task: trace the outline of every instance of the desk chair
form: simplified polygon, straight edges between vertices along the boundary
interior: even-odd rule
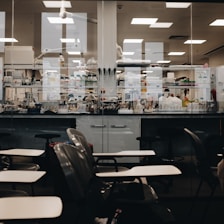
[[[38,164],[29,162],[13,162],[13,161],[12,157],[5,155],[0,155],[0,170],[6,169],[13,170],[39,170],[40,168]],[[0,133],[0,139],[6,137],[8,137],[12,134],[8,133]],[[0,151],[1,149],[1,144],[0,146]]]
[[[121,188],[116,188],[116,184],[112,186],[110,185],[105,185],[101,178],[97,177],[94,170],[90,165],[84,148],[69,144],[64,143],[60,143],[54,146],[54,152],[59,166],[63,174],[68,188],[70,192],[70,198],[73,198],[77,213],[73,222],[78,224],[89,223],[93,223],[94,217],[108,217],[109,219],[108,224],[111,220],[116,209],[120,208],[122,211],[121,223],[139,223],[144,224],[149,223],[153,224],[172,223],[174,222],[174,218],[170,210],[160,204],[157,198],[152,197],[151,191],[151,187],[149,186],[143,190],[141,183],[132,182],[129,186],[131,187],[125,189],[123,192]],[[119,172],[113,172],[116,173],[122,173],[123,171]]]
[[[96,161],[92,154],[93,152],[93,148],[91,148],[84,134],[76,129],[74,128],[67,128],[66,131],[67,134],[69,139],[73,144],[77,145],[81,144],[85,149],[88,157],[89,163],[92,164],[92,165],[96,171],[100,172],[119,171],[126,170],[129,168],[122,166],[118,166],[118,164],[115,158],[107,158],[109,157],[102,158],[104,157],[98,158]],[[100,160],[111,160],[113,161],[112,166],[106,165],[102,165],[100,164]]]
[[[201,223],[204,223],[204,221],[213,197],[216,189],[220,184],[217,174],[217,170],[212,168],[209,163],[209,162],[205,148],[202,141],[201,140],[196,134],[187,128],[184,128],[184,130],[187,135],[190,139],[192,143],[193,148],[196,161],[195,165],[197,173],[200,179],[200,181],[197,189],[195,195],[195,201],[199,196],[199,194],[203,183],[205,183],[209,186],[210,190],[210,194],[208,196],[208,200],[203,212],[202,216]],[[190,211],[191,213],[193,209],[193,204]]]
[[[41,167],[42,167],[49,172],[47,173],[50,174],[50,167],[49,165],[50,161],[49,150],[51,150],[49,145],[51,144],[49,143],[52,143],[54,138],[58,138],[62,135],[58,134],[52,133],[42,133],[40,134],[36,134],[34,137],[36,138],[45,139],[45,149],[44,147],[45,153],[45,158],[43,162],[39,161],[40,164],[41,162]]]
[[[113,165],[109,166],[104,165],[100,166],[96,160],[95,162],[95,159],[92,153],[92,149],[90,146],[83,133],[73,128],[68,128],[66,131],[68,135],[69,139],[73,144],[75,147],[69,149],[74,150],[78,148],[83,151],[88,162],[89,168],[90,166],[94,173],[98,172],[102,173],[103,172],[114,172],[112,171],[118,172],[128,170],[128,168],[118,166],[118,165],[115,158],[113,159],[114,163]],[[59,174],[63,179],[59,168],[56,172],[55,167],[57,167],[57,164],[54,164],[55,159],[55,155],[53,154],[50,159],[53,163],[52,162],[51,166],[54,167],[54,172],[58,178]],[[132,181],[136,178],[131,178],[127,176],[125,177],[124,177],[122,181],[126,180],[127,181]],[[59,183],[63,186],[59,186],[57,183],[55,186],[60,188],[64,188],[63,184],[63,180]],[[152,193],[152,197],[157,198],[157,196],[152,188],[151,187]],[[109,178],[107,178],[107,182],[110,182]],[[57,193],[61,190],[56,189]],[[107,159],[111,159],[111,157],[107,157]],[[53,150],[49,151],[52,152],[52,151]],[[105,159],[104,156],[103,159]],[[121,182],[121,180],[118,181]],[[148,186],[145,187],[148,188]],[[112,182],[114,181],[113,179]],[[122,188],[124,187],[123,185]]]

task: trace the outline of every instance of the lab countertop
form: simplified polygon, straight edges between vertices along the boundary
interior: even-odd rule
[[[138,116],[146,118],[179,118],[222,118],[224,114],[224,113],[214,112],[199,112],[173,111],[166,112],[164,111],[156,111],[156,112],[137,114],[136,113],[130,114],[99,114],[79,113],[59,114],[55,113],[55,114],[16,114],[0,114],[0,119],[3,118],[42,118],[40,119],[53,118],[62,119],[73,118],[83,116],[122,116]]]

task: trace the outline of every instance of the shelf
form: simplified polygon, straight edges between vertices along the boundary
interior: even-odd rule
[[[21,86],[11,85],[7,85],[3,87],[6,88],[42,88],[42,86],[40,85],[27,85]]]
[[[4,65],[4,69],[8,69],[13,70],[13,69],[18,70],[30,70],[28,69],[35,70],[41,70],[43,69],[42,65],[35,65],[31,64],[23,65],[16,64],[14,65]]]
[[[176,89],[195,89],[202,88],[202,86],[198,86],[184,85],[163,85],[163,88]],[[211,87],[206,87],[209,88]]]

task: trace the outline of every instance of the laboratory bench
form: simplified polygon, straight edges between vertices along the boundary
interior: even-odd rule
[[[44,133],[53,133],[60,134],[60,138],[55,138],[55,141],[68,141],[66,132],[66,128],[71,127],[76,128],[84,133],[89,141],[93,144],[95,152],[115,152],[123,150],[132,150],[148,148],[148,146],[136,139],[139,137],[155,136],[159,134],[159,130],[163,129],[170,134],[170,129],[176,128],[180,130],[186,127],[196,132],[203,138],[209,134],[223,135],[223,126],[224,118],[223,113],[212,113],[200,112],[196,113],[184,112],[151,112],[153,113],[141,114],[119,114],[115,115],[85,114],[0,114],[0,133],[9,133],[9,136],[4,136],[0,138],[0,146],[2,149],[9,148],[44,148],[45,140],[33,137],[37,134]],[[175,146],[174,152],[178,154],[189,154],[188,144],[183,144],[183,135],[174,134]],[[155,147],[159,144],[155,143]]]

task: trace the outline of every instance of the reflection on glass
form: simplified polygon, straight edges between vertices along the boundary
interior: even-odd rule
[[[59,68],[59,62],[58,58],[43,58],[43,76],[42,80],[43,100],[46,101],[55,101],[60,100],[60,78],[61,80]]]

